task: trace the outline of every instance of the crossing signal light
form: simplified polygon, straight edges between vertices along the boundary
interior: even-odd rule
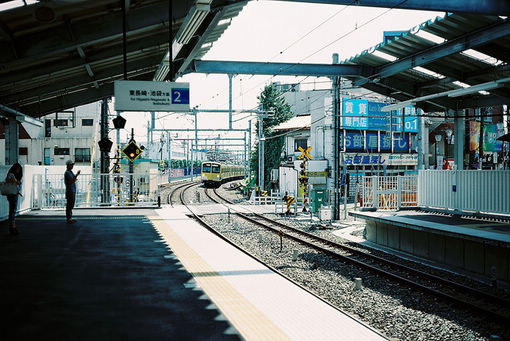
[[[128,143],[128,144],[122,151],[131,162],[132,162],[141,155],[142,151],[136,144],[133,140]]]
[[[301,177],[300,179],[299,177],[299,181],[302,185],[306,186],[308,183],[309,178],[307,177]]]

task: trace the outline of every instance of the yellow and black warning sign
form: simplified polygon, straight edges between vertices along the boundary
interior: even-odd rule
[[[138,147],[134,140],[131,140],[122,150],[123,154],[132,162],[136,159],[142,154],[143,150]]]

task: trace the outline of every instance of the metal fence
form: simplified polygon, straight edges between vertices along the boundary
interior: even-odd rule
[[[418,198],[419,205],[423,207],[430,207],[446,209],[452,209],[460,211],[468,211],[510,214],[510,171],[506,170],[420,170],[419,173],[419,182],[420,190]]]
[[[366,208],[372,208],[390,210],[395,210],[407,207],[417,206],[417,175],[405,175],[403,176],[363,176],[360,186],[360,206]]]
[[[123,206],[151,206],[158,205],[160,193],[158,174],[151,174],[145,173],[139,174],[135,173],[133,174],[123,173],[121,174],[79,174],[76,184],[77,190],[75,207]],[[65,193],[65,187],[63,174],[38,174],[34,176],[34,187],[37,191],[34,195],[34,206],[40,207],[44,209],[59,208],[64,208],[66,204]]]

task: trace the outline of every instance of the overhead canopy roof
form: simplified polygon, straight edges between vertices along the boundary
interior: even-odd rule
[[[509,102],[510,96],[507,80],[510,75],[508,62],[510,58],[510,20],[494,15],[468,14],[451,14],[423,24],[404,33],[395,41],[373,47],[337,65],[228,62],[199,61],[230,24],[230,19],[241,11],[247,1],[231,0],[191,0],[173,1],[172,32],[175,38],[172,45],[173,72],[169,74],[168,52],[169,30],[168,21],[169,15],[168,0],[124,0],[127,4],[127,79],[148,80],[171,80],[186,72],[314,75],[319,76],[343,76],[352,79],[360,86],[401,101],[417,99],[416,104],[427,111],[496,105]],[[40,117],[50,113],[113,96],[113,80],[123,79],[122,9],[120,0],[48,0],[35,4],[0,12],[0,104],[33,117]],[[476,93],[465,97],[450,97],[436,94],[495,81],[487,86],[488,95]],[[368,0],[363,5],[389,5],[392,1]],[[492,0],[486,3],[494,10],[500,2]],[[332,0],[326,3],[344,3]],[[479,2],[469,1],[474,6]],[[416,1],[423,5],[427,1]]]
[[[491,16],[460,14],[448,14],[443,18],[439,17],[434,20],[430,20],[400,35],[396,40],[379,44],[341,63],[345,65],[358,65],[369,71],[358,77],[353,77],[355,84],[401,101],[409,101],[429,111],[441,111],[448,109],[489,106],[510,103],[510,78],[510,23],[508,19],[497,16]],[[477,88],[485,91],[479,92],[474,89],[454,92],[450,90],[463,89],[478,84],[485,84]]]
[[[123,21],[121,0],[75,0],[71,1],[46,1],[0,12],[0,104],[30,116],[39,117],[57,111],[102,99],[113,95],[113,80],[123,79]],[[227,0],[193,0],[179,1],[157,0],[126,0],[127,51],[127,79],[148,80],[172,79],[194,58],[202,57],[230,24],[230,19],[238,14],[247,2],[234,2]],[[169,3],[173,3],[172,14],[173,21],[171,29],[175,38],[172,46],[174,65],[173,75],[168,75]]]

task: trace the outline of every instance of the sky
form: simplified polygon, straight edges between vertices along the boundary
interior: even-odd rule
[[[408,30],[429,19],[445,15],[441,12],[419,11],[363,7],[355,5],[348,6],[300,3],[280,1],[250,1],[237,16],[233,18],[230,26],[202,59],[212,60],[303,63],[332,63],[332,53],[338,53],[340,62],[382,42],[384,31]],[[266,85],[274,81],[285,83],[301,83],[301,89],[323,89],[332,87],[327,78],[235,75],[232,82],[233,109],[254,109],[257,105],[257,97]],[[188,74],[176,80],[178,82],[189,82],[191,107],[198,106],[199,109],[228,109],[228,75]],[[193,121],[188,115],[179,114],[157,113],[156,128],[194,128]],[[228,114],[202,113],[198,115],[198,128],[228,128]],[[146,140],[147,122],[144,129],[140,129],[140,114],[126,114],[127,116],[137,115],[135,135]],[[247,115],[234,116],[234,128],[247,129],[249,120],[236,120]],[[149,114],[144,114],[144,122],[149,121]]]

